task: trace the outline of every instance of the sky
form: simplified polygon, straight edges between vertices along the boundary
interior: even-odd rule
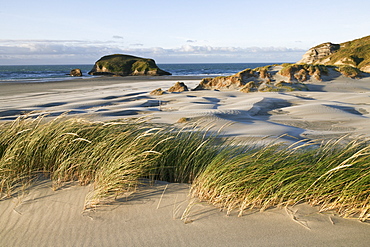
[[[340,43],[370,35],[370,20],[368,12],[370,8],[370,0],[311,0],[307,1],[271,0],[155,0],[103,0],[65,0],[61,1],[39,0],[15,0],[9,1],[1,0],[0,17],[0,65],[57,64],[92,64],[102,56],[117,53],[152,58],[158,63],[246,63],[259,62],[274,63],[298,61],[309,48],[325,42]]]

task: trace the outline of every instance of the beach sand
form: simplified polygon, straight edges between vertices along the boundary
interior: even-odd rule
[[[129,196],[121,198],[112,204],[100,207],[95,210],[83,211],[84,198],[91,188],[71,185],[54,192],[49,181],[40,181],[27,194],[0,201],[0,246],[225,246],[367,246],[370,240],[370,224],[337,217],[333,212],[319,213],[317,209],[303,204],[291,208],[271,209],[264,212],[251,211],[238,218],[235,213],[229,216],[212,206],[198,202],[194,204],[186,218],[186,224],[180,219],[190,201],[188,197],[189,185],[160,182],[152,186],[148,186]],[[211,90],[168,93],[158,96],[149,95],[151,91],[158,88],[166,90],[178,81],[183,81],[189,88],[193,88],[201,81],[196,78],[169,77],[139,77],[78,79],[69,81],[27,84],[20,83],[0,84],[0,120],[13,120],[21,114],[32,112],[33,115],[49,113],[52,118],[68,111],[71,116],[87,118],[96,121],[110,121],[127,117],[148,117],[151,122],[184,125],[177,121],[182,118],[190,122],[202,122],[204,126],[213,125],[213,130],[220,130],[223,135],[244,140],[269,136],[273,138],[288,134],[280,139],[288,143],[303,140],[337,138],[344,135],[370,137],[370,78],[352,79],[341,77],[333,80],[307,84],[311,91],[241,93],[237,91],[219,91]]]
[[[243,93],[236,91],[221,91],[211,90],[191,91],[180,93],[168,93],[158,96],[149,95],[151,91],[158,88],[168,89],[178,81],[183,81],[190,88],[194,88],[200,80],[177,77],[168,77],[146,77],[101,78],[74,80],[70,81],[28,84],[0,84],[0,120],[11,120],[25,113],[35,111],[35,114],[49,113],[52,118],[68,111],[71,116],[88,118],[93,120],[102,121],[114,120],[127,117],[148,117],[153,122],[175,124],[179,119],[184,118],[191,122],[201,121],[207,125],[214,124],[213,130],[222,130],[223,135],[240,138],[263,137],[267,136],[276,137],[286,134],[290,135],[284,138],[288,141],[295,141],[303,139],[337,138],[346,134],[353,135],[369,135],[370,131],[369,119],[370,115],[370,77],[356,80],[342,77],[326,82],[318,82],[308,85],[311,91],[297,91],[280,93],[274,92]]]
[[[241,217],[232,214],[228,216],[214,207],[204,203],[195,203],[186,217],[186,223],[180,219],[189,203],[187,196],[189,185],[162,182],[141,190],[126,198],[122,197],[112,204],[100,207],[95,210],[82,212],[84,199],[91,186],[72,186],[56,191],[51,190],[51,182],[45,182],[37,185],[25,195],[0,202],[0,218],[2,223],[0,227],[0,242],[2,246],[367,246],[369,241],[370,225],[353,220],[340,218],[331,213],[319,214],[317,209],[304,204],[286,209],[271,209],[264,212],[248,211]]]

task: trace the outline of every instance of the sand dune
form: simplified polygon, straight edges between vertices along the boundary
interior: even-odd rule
[[[227,246],[367,246],[370,239],[370,224],[340,218],[331,213],[321,214],[316,209],[304,204],[288,209],[273,209],[262,213],[248,212],[244,217],[228,216],[213,207],[202,203],[196,203],[192,208],[185,224],[180,218],[189,202],[187,198],[188,185],[159,183],[129,197],[120,199],[114,204],[83,212],[84,199],[90,187],[68,186],[58,191],[52,191],[50,183],[46,181],[35,186],[27,195],[0,201],[0,246]],[[370,78],[358,80],[343,78],[308,85],[311,90],[302,92],[297,91],[280,93],[273,92],[243,93],[235,91],[191,91],[179,93],[169,93],[159,96],[150,95],[151,91],[157,88],[167,89],[177,81],[170,77],[166,79],[155,79],[101,78],[54,83],[26,84],[0,84],[0,120],[12,120],[23,114],[30,112],[34,115],[48,113],[53,117],[68,111],[70,115],[101,121],[107,121],[127,117],[148,117],[153,122],[183,125],[177,121],[182,118],[189,122],[199,121],[206,125],[214,124],[213,130],[221,130],[225,136],[245,138],[270,136],[274,138],[288,133],[282,140],[290,142],[302,139],[336,138],[344,134],[370,136]],[[182,79],[188,87],[194,88],[200,81]]]
[[[189,186],[185,184],[169,184],[161,182],[140,191],[127,198],[123,197],[119,199],[114,203],[91,211],[82,211],[85,196],[90,188],[78,186],[70,186],[57,191],[51,190],[51,182],[44,182],[37,185],[26,195],[0,202],[0,218],[2,223],[0,227],[0,243],[4,246],[180,246],[366,246],[369,239],[370,225],[352,220],[340,218],[330,213],[321,214],[314,208],[304,204],[284,209],[273,209],[262,212],[247,211],[242,218],[235,215],[227,216],[213,207],[204,203],[195,203],[186,217],[186,224],[181,219],[183,213],[188,204],[187,195]]]
[[[235,91],[217,91],[209,90],[178,93],[169,93],[159,96],[153,96],[148,93],[156,88],[167,89],[176,82],[170,79],[160,80],[148,80],[144,81],[112,78],[112,80],[85,80],[83,84],[78,80],[76,86],[73,81],[66,85],[60,86],[56,83],[45,83],[45,91],[32,92],[32,85],[22,85],[22,93],[13,93],[9,96],[3,95],[0,100],[0,120],[12,120],[21,114],[34,111],[38,114],[48,112],[54,117],[67,111],[72,115],[90,118],[97,120],[112,120],[123,117],[149,116],[154,122],[175,123],[181,118],[185,118],[191,121],[198,121],[202,119],[208,123],[212,122],[215,126],[214,131],[222,126],[229,125],[222,130],[225,135],[242,137],[249,136],[269,136],[276,137],[284,134],[288,134],[298,139],[306,138],[310,139],[336,137],[346,134],[354,134],[369,135],[370,102],[369,98],[370,78],[358,80],[343,78],[336,79],[329,82],[318,82],[314,84],[309,84],[310,91],[277,93],[275,92],[243,93]],[[183,80],[190,88],[194,88],[200,80]],[[27,86],[31,92],[27,93]]]

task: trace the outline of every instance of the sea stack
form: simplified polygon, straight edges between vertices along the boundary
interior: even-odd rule
[[[158,67],[153,59],[143,58],[129,55],[119,54],[115,54],[113,55],[108,55],[101,58],[97,61],[92,69],[89,73],[91,75],[97,75],[120,76],[140,76],[138,75],[147,76],[152,76],[171,75],[171,73],[162,70]]]
[[[73,76],[78,77],[82,76],[82,73],[80,69],[72,69],[70,72],[70,76]]]

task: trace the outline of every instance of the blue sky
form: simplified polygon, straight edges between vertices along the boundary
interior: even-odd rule
[[[15,64],[92,64],[103,55],[121,53],[153,58],[159,63],[228,62],[294,62],[300,59],[307,49],[324,42],[339,43],[370,35],[370,20],[368,13],[370,1],[366,0],[325,0],[295,1],[285,0],[276,1],[266,0],[260,1],[238,0],[193,0],[181,1],[171,0],[141,1],[95,0],[84,1],[68,0],[59,1],[41,0],[15,0],[2,2],[0,10],[0,65]]]

